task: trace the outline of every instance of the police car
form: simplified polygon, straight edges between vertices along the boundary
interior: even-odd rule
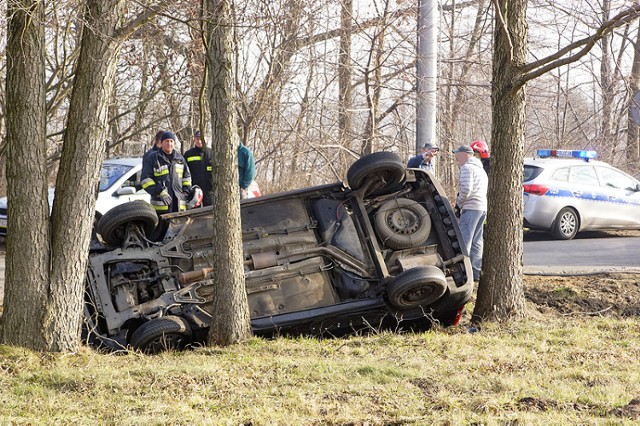
[[[604,162],[594,160],[597,156],[596,151],[541,149],[537,151],[537,156],[533,158],[526,158],[524,162],[524,225],[531,229],[548,231],[557,239],[568,240],[574,238],[578,231],[625,229],[640,229],[640,181]]]

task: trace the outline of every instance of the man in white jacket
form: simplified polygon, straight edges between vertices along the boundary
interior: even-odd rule
[[[456,205],[460,210],[459,226],[471,261],[474,281],[479,281],[482,264],[483,246],[483,225],[486,217],[487,207],[487,198],[488,178],[480,160],[474,157],[474,150],[469,145],[463,145],[453,151],[457,162],[460,167],[459,184],[459,190],[456,199]]]

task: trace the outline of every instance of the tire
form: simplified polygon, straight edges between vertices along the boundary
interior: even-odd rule
[[[416,201],[403,198],[388,201],[382,205],[376,213],[374,221],[376,229],[381,240],[385,246],[395,250],[399,250],[418,246],[424,243],[429,237],[431,230],[431,219],[426,209]]]
[[[133,348],[148,354],[155,354],[169,350],[179,350],[183,349],[192,342],[192,330],[188,323],[184,318],[176,316],[167,316],[153,319],[143,324],[135,330],[131,337],[130,343]]]
[[[390,152],[378,152],[362,157],[352,164],[347,173],[347,180],[351,189],[356,190],[362,188],[368,180],[381,177],[383,181],[371,186],[367,195],[375,196],[387,193],[398,186],[403,181],[405,174],[405,165],[401,159],[397,154]]]
[[[388,285],[387,292],[389,303],[396,308],[401,309],[408,309],[420,306],[424,307],[434,303],[445,293],[447,286],[446,278],[443,272],[438,268],[434,266],[423,266],[406,270],[400,274]]]
[[[564,207],[558,214],[554,222],[552,233],[554,238],[562,240],[569,240],[575,237],[579,228],[579,218],[575,210],[569,207]]]
[[[104,214],[98,223],[98,232],[106,243],[112,245],[117,246],[121,245],[126,235],[127,225],[132,222],[140,224],[146,235],[150,235],[154,230],[158,223],[158,217],[152,206],[146,202],[141,200],[137,200],[131,202],[125,203],[110,210]]]

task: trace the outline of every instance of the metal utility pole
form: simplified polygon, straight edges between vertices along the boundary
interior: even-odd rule
[[[439,13],[439,7],[438,0],[419,0],[417,31],[418,35],[417,50],[417,70],[416,129],[416,153],[421,152],[422,145],[427,142],[437,144],[436,131],[437,68],[437,48]]]

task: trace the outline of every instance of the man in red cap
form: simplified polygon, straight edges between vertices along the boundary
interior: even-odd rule
[[[486,173],[489,174],[490,164],[490,153],[489,148],[486,142],[481,140],[475,140],[470,145],[473,150],[475,155],[479,158]]]

